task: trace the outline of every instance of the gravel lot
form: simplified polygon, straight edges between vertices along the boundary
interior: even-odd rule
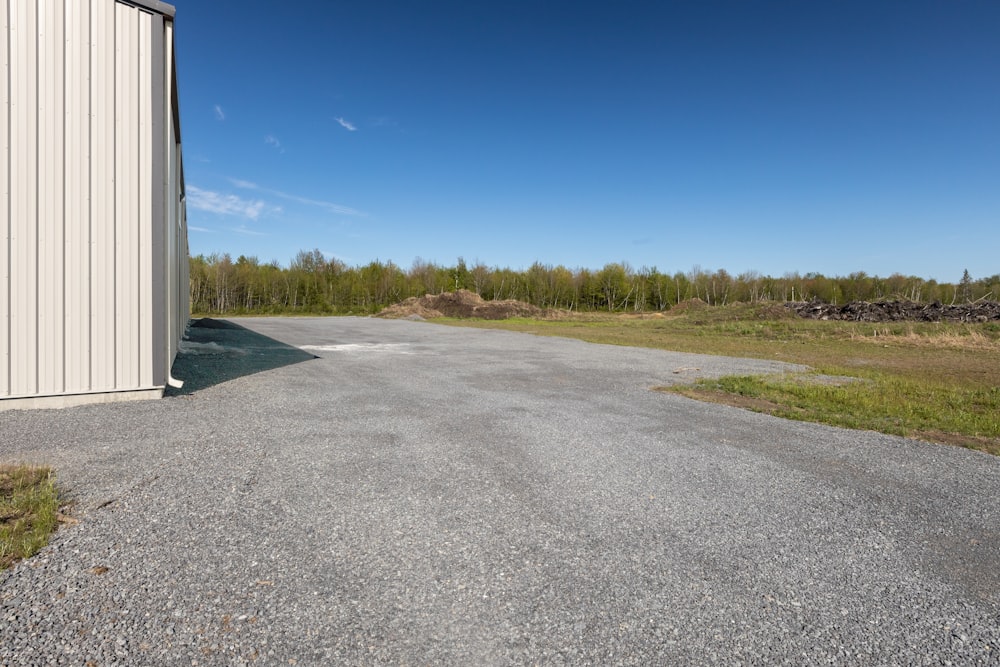
[[[387,319],[247,319],[234,328],[196,328],[173,373],[187,382],[184,390],[162,400],[67,409],[0,412],[0,460],[51,464],[74,501],[80,524],[62,529],[43,553],[0,575],[0,665],[631,664],[1000,664],[1000,457],[899,438],[791,422],[648,390],[705,374],[779,372],[789,366],[774,363],[594,345],[576,341]]]

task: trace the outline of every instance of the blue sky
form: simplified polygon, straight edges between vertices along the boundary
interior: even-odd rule
[[[416,258],[450,266],[458,259],[517,269],[540,263],[593,268],[620,261],[670,272],[721,268],[733,273],[906,274],[956,283],[966,268],[976,278],[1000,272],[1000,4],[992,0],[933,1],[575,2],[522,1],[482,2],[175,0],[177,56],[192,254],[223,252],[287,264],[299,250],[318,249],[351,265],[390,260],[407,269]]]

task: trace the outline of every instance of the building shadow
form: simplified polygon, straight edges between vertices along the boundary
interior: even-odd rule
[[[318,358],[317,356],[263,335],[228,321],[209,318],[201,318],[190,323],[172,367],[172,376],[184,383],[180,389],[167,387],[164,396],[183,396],[237,378]]]

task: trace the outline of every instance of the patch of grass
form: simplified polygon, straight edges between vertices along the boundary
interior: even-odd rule
[[[59,502],[52,472],[49,468],[18,465],[0,465],[0,570],[5,569],[18,560],[29,557],[46,545],[49,537],[57,526]]]
[[[868,372],[854,382],[832,383],[808,376],[729,376],[717,379],[698,380],[692,385],[664,388],[693,398],[732,405],[785,418],[819,422],[847,428],[863,429],[965,446],[1000,456],[1000,388],[970,389],[917,380],[876,372]]]
[[[497,328],[581,339],[590,342],[655,348],[687,352],[779,360],[806,365],[819,374],[855,378],[856,382],[836,383],[812,381],[810,375],[725,378],[666,388],[691,397],[734,405],[789,418],[871,430],[969,447],[1000,455],[1000,326],[996,322],[971,324],[910,322],[869,323],[799,319],[775,304],[733,306],[700,308],[679,315],[633,316],[588,313],[543,320],[520,319],[503,321],[447,320],[452,325]]]

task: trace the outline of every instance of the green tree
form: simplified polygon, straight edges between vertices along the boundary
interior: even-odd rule
[[[968,269],[965,269],[962,277],[960,281],[958,290],[960,298],[967,303],[972,302],[972,285],[973,281]]]
[[[630,270],[625,263],[610,263],[605,265],[596,277],[604,307],[609,311],[613,311],[617,309],[626,309],[634,290],[634,286],[631,282]]]

